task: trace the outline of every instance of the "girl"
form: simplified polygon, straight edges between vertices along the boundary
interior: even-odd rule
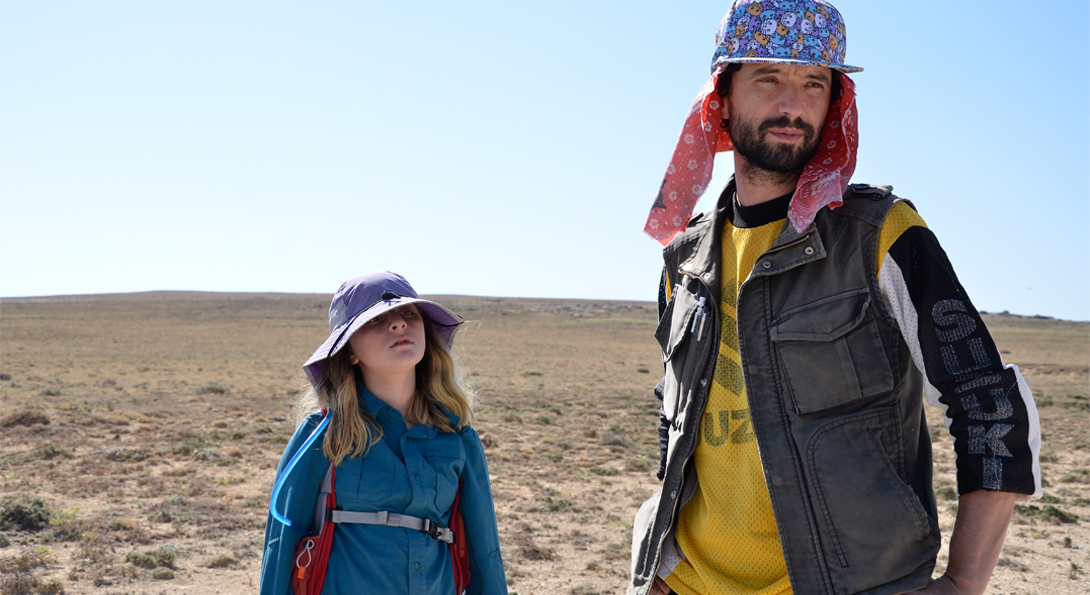
[[[455,593],[454,570],[450,548],[450,511],[457,495],[465,526],[471,576],[468,594],[507,594],[488,473],[481,441],[472,426],[469,392],[461,385],[449,350],[461,318],[437,303],[421,299],[402,276],[384,271],[347,280],[335,294],[329,311],[330,336],[303,366],[312,386],[296,405],[297,412],[306,416],[289,442],[280,461],[267,524],[260,587],[260,595],[290,595],[300,539],[319,530],[322,518],[314,519],[323,478],[333,477],[337,511],[353,511],[336,521],[322,595],[365,593],[451,595]]]

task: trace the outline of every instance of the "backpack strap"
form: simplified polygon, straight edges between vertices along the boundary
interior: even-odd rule
[[[454,543],[454,532],[428,519],[386,511],[370,512],[361,512],[337,510],[332,510],[330,519],[335,524],[356,524],[379,525],[410,529],[422,532],[440,541],[450,544]]]
[[[323,523],[326,519],[327,505],[327,495],[333,494],[335,503],[334,472],[334,465],[331,464],[328,468],[323,480],[315,506],[314,514],[309,534],[313,534],[322,528]]]

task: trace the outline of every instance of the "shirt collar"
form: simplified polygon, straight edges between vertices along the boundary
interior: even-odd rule
[[[380,399],[369,390],[362,382],[358,382],[357,387],[363,406],[368,414],[376,418],[381,414],[383,414],[383,410],[388,408],[390,411],[397,412],[397,410]]]
[[[384,417],[392,415],[396,415],[397,419],[404,423],[404,418],[398,410],[383,401],[371,392],[362,382],[358,382],[357,386],[363,406],[368,414],[370,414],[372,418],[377,420],[380,416]],[[418,424],[413,426],[409,431],[423,432],[429,436],[433,436],[439,431],[429,426]],[[449,412],[444,408],[440,407],[443,412],[450,419],[452,427],[456,428],[460,422],[459,417]]]

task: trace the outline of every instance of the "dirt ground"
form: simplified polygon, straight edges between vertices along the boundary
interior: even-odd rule
[[[0,300],[0,514],[0,593],[159,594],[232,594],[256,592],[268,499],[277,459],[292,430],[290,404],[305,381],[299,366],[325,337],[328,295],[220,294],[175,292]],[[470,320],[458,338],[457,355],[478,395],[477,421],[488,455],[510,592],[584,595],[622,592],[628,575],[632,517],[641,502],[657,490],[656,402],[651,392],[662,368],[654,339],[655,307],[649,303],[440,296],[439,300]],[[1008,362],[1018,364],[1033,388],[1042,419],[1045,499],[1018,507],[988,594],[1086,594],[1090,564],[1090,324],[993,314],[984,316]],[[956,508],[951,444],[938,415],[931,415],[941,527],[948,538]]]

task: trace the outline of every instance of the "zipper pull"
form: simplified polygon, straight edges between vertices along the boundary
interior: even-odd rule
[[[697,310],[694,316],[693,323],[690,332],[696,332],[699,323],[699,331],[697,335],[697,341],[699,342],[702,338],[704,327],[702,321],[706,314],[705,307],[706,301],[706,297],[700,297]]]

